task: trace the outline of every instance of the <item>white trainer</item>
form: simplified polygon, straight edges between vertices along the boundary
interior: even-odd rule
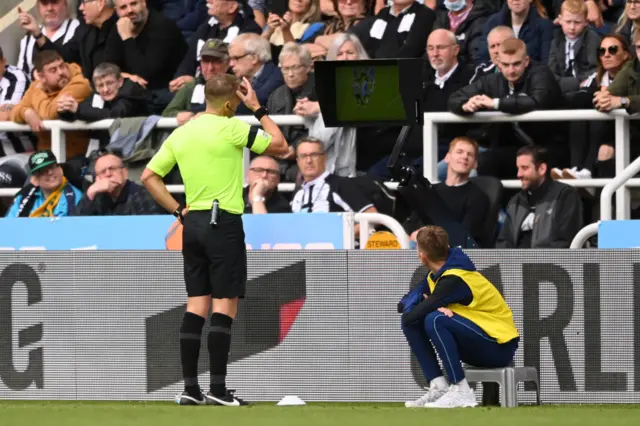
[[[436,401],[444,395],[448,391],[445,389],[440,389],[431,387],[433,388],[425,388],[428,392],[416,400],[410,401],[405,402],[405,407],[410,408],[423,408],[427,403],[431,403]]]
[[[465,387],[458,385],[451,385],[445,394],[436,401],[434,402],[425,404],[425,408],[453,408],[474,407],[478,405],[473,390],[467,386]]]

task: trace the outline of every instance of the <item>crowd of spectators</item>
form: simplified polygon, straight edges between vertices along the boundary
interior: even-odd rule
[[[282,126],[291,149],[281,158],[253,158],[245,194],[247,212],[378,211],[372,183],[389,178],[386,165],[401,128],[390,127],[332,128],[325,126],[316,94],[313,63],[317,61],[399,58],[424,58],[423,109],[464,115],[493,110],[513,114],[555,109],[640,110],[640,65],[635,53],[640,49],[640,0],[210,0],[80,0],[76,11],[67,0],[37,0],[35,14],[20,10],[19,22],[25,33],[16,65],[8,64],[0,49],[0,120],[28,124],[32,132],[0,133],[0,187],[21,181],[23,188],[9,207],[8,216],[162,213],[127,174],[127,155],[119,151],[98,155],[113,144],[114,132],[66,132],[66,164],[50,158],[51,141],[43,120],[95,121],[107,118],[174,117],[181,126],[204,110],[204,85],[214,74],[229,73],[250,79],[259,99],[272,115],[294,114],[304,118],[305,126]],[[478,124],[449,124],[440,126],[438,142],[438,194],[482,246],[537,247],[565,247],[583,220],[580,197],[590,197],[554,180],[612,176],[615,153],[612,121]],[[508,202],[499,199],[507,214],[502,234],[487,235],[484,225],[491,201],[474,181],[478,177],[521,180],[524,188]],[[406,160],[420,168],[423,160],[422,129],[415,129],[408,140]],[[298,190],[288,197],[276,190],[280,181],[296,182]],[[637,120],[631,123],[631,155],[639,153]],[[422,219],[410,214],[404,225],[412,235]],[[32,152],[47,156],[47,167],[34,167]],[[89,163],[91,170],[86,179],[75,180],[72,175]],[[22,158],[26,175],[20,178],[12,158]],[[530,229],[543,223],[546,237]],[[149,133],[149,120],[137,124]],[[242,105],[237,114],[250,114]]]

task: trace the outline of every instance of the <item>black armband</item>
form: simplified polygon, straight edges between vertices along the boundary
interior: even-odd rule
[[[263,107],[261,107],[255,111],[254,114],[254,115],[257,120],[261,120],[264,116],[269,114],[267,109]]]

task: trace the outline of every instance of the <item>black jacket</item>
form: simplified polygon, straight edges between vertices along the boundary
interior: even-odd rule
[[[499,98],[499,111],[509,114],[522,114],[537,110],[546,110],[561,109],[563,105],[563,97],[557,80],[547,66],[532,61],[519,81],[516,83],[512,95],[508,82],[502,73],[495,73],[483,76],[475,80],[472,84],[457,91],[450,96],[448,105],[450,111],[457,114],[467,115],[461,108],[471,97],[484,94],[491,98]],[[550,145],[556,143],[560,134],[560,128],[557,123],[528,122],[516,123],[508,123],[499,125],[491,128],[499,133],[491,135],[491,145],[526,144],[533,144]],[[509,134],[505,133],[509,129]]]
[[[166,210],[157,204],[146,188],[131,181],[127,181],[119,196],[115,201],[106,193],[98,193],[92,201],[86,196],[80,200],[72,216],[93,216],[144,215],[167,214]]]
[[[486,21],[493,12],[493,8],[488,4],[481,2],[475,2],[467,17],[458,27],[455,32],[460,48],[458,59],[465,62],[475,64],[480,63],[481,54],[483,46],[487,41],[483,35],[483,28]],[[436,9],[436,21],[434,25],[434,29],[442,28],[450,31],[450,22],[447,10]]]
[[[175,23],[164,17],[161,13],[151,9],[145,26],[137,37],[123,41],[117,30],[111,31],[106,47],[105,60],[119,66],[123,72],[137,75],[145,79],[148,83],[147,89],[151,90],[158,89],[166,89],[181,61],[187,48],[180,31]]]
[[[93,104],[94,97],[100,95],[96,94],[90,96],[80,103],[76,113],[68,112],[60,113],[59,116],[62,120],[73,121],[78,120],[90,122],[97,121],[104,119],[143,116],[149,115],[148,105],[150,102],[150,96],[149,92],[137,84],[132,82],[128,79],[124,79],[124,83],[114,100],[105,102],[101,108],[94,107]]]
[[[254,20],[244,18],[242,14],[238,13],[233,23],[227,28],[221,29],[217,22],[214,18],[210,19],[199,26],[195,34],[191,38],[189,42],[188,50],[175,74],[176,77],[183,76],[195,76],[199,63],[198,57],[201,46],[208,40],[214,38],[230,43],[234,37],[233,32],[237,34],[248,33],[252,33],[261,34],[262,30]]]
[[[534,224],[531,237],[531,248],[569,248],[572,240],[583,225],[582,206],[580,196],[574,188],[561,182],[554,181],[547,177],[541,187],[531,192],[521,191],[510,200],[507,206],[507,216],[496,244],[496,248],[517,248],[521,235],[521,225],[530,212],[534,212]]]
[[[423,56],[426,48],[426,42],[435,21],[435,12],[418,2],[414,2],[412,6],[397,17],[390,14],[390,7],[385,7],[374,17],[368,17],[349,29],[348,32],[355,34],[362,43],[369,56],[372,58],[419,58]],[[370,32],[378,19],[385,22],[386,26],[380,39],[373,37]],[[409,31],[398,32],[400,25],[405,17],[411,14],[415,15]]]
[[[448,102],[451,94],[468,85],[474,73],[474,69],[460,62],[457,67],[441,88],[435,82],[435,73],[427,61],[427,69],[425,75],[423,102],[424,112],[446,112],[448,109]],[[458,123],[452,124],[438,124],[438,145],[447,145],[454,137],[466,135],[469,130],[473,127],[478,127],[477,123],[469,125]],[[410,141],[407,146],[407,152],[409,156],[418,156],[423,150],[423,133],[420,128],[420,131],[414,130],[411,134]]]
[[[92,81],[93,72],[96,66],[106,61],[106,51],[107,41],[112,31],[117,33],[117,28],[115,25],[118,19],[117,14],[114,12],[112,16],[104,22],[101,28],[81,22],[72,39],[67,43],[63,45],[56,44],[47,39],[45,43],[39,50],[57,50],[66,62],[76,63],[81,66],[83,74],[89,81]]]
[[[589,28],[588,27],[578,39],[574,48],[574,56],[573,69],[575,72],[575,77],[566,75],[566,38],[561,29],[556,29],[550,48],[548,65],[551,70],[560,81],[562,87],[567,87],[564,91],[573,90],[578,90],[579,83],[587,79],[596,71],[598,62],[598,49],[600,45],[601,38],[599,34]],[[570,84],[567,80],[573,80],[575,87]]]

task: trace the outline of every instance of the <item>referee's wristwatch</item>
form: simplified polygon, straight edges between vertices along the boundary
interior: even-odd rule
[[[264,107],[263,108],[262,106],[255,111],[254,112],[254,116],[258,121],[261,120],[264,116],[269,114],[268,110]]]
[[[182,213],[182,210],[180,206],[178,206],[178,208],[174,211],[173,215],[181,222],[179,223],[183,223],[184,217]]]

